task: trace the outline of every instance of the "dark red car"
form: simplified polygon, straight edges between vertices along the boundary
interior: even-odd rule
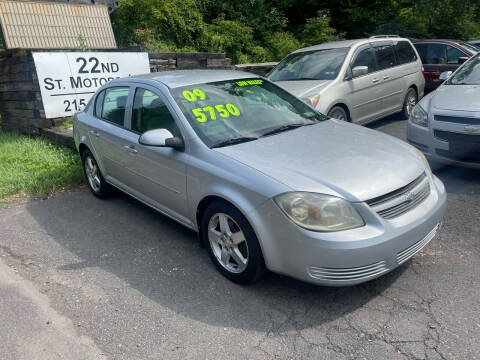
[[[424,73],[426,82],[425,87],[425,92],[433,91],[444,81],[439,78],[441,73],[445,71],[454,71],[464,62],[480,50],[475,46],[462,41],[444,40],[425,40],[411,39],[412,42],[416,48],[421,58],[424,68]]]

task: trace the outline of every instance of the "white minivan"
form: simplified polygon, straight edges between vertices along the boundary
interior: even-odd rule
[[[325,43],[297,50],[286,57],[269,73],[268,78],[328,116],[360,124],[365,124],[394,113],[403,112],[405,118],[408,118],[414,106],[424,93],[425,82],[421,59],[411,42],[407,39],[392,35],[382,35],[369,38]]]

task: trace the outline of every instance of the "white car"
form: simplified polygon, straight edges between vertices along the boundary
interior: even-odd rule
[[[414,47],[408,39],[390,35],[357,40],[350,40],[327,43],[297,50],[285,58],[273,69],[268,78],[314,107],[319,111],[331,117],[360,124],[364,124],[403,111],[405,119],[409,117],[411,111],[419,99],[423,97],[425,84],[421,59]]]

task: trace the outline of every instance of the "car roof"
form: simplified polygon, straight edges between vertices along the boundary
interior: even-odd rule
[[[392,41],[407,40],[409,39],[398,37],[387,36],[383,37],[380,36],[376,37],[358,39],[344,40],[340,41],[328,42],[299,49],[291,53],[299,53],[303,52],[320,50],[331,49],[345,48],[349,48],[355,45],[362,43],[385,41],[389,40]]]
[[[443,39],[411,39],[412,43],[432,42],[445,43],[452,44],[456,44],[460,45],[463,43],[465,43],[466,42],[461,40]]]
[[[203,83],[248,78],[258,78],[259,76],[251,73],[234,70],[176,70],[174,71],[170,71],[158,72],[141,75],[137,75],[126,78],[117,79],[117,81],[123,81],[127,80],[132,81],[152,80],[160,82],[170,88],[174,88]]]

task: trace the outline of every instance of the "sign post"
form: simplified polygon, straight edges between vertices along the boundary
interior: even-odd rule
[[[37,52],[33,56],[46,118],[55,118],[71,116],[76,112],[83,110],[90,99],[97,89],[113,79],[146,73],[150,72],[148,53],[134,53],[96,52],[65,52],[61,53]]]

